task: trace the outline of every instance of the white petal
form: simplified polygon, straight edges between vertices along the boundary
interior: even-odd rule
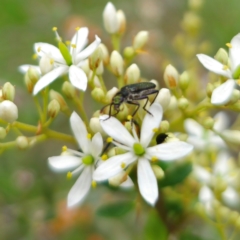
[[[123,171],[122,165],[125,164],[123,165],[127,166],[136,160],[138,158],[133,153],[129,152],[124,154],[123,154],[112,157],[104,162],[94,171],[93,175],[93,179],[97,181],[103,181],[108,179]]]
[[[194,149],[197,150],[204,150],[206,147],[208,143],[209,142],[205,141],[205,139],[194,136],[190,136],[187,138],[187,142],[194,146]]]
[[[29,67],[31,67],[35,69],[40,73],[38,74],[41,74],[40,67],[36,65],[26,64],[19,66],[18,69],[20,72],[24,74],[28,71]]]
[[[121,171],[121,172],[112,177],[108,179],[110,185],[117,187],[128,188],[130,188],[134,186],[134,185],[130,177],[129,177],[125,171]]]
[[[102,153],[103,147],[103,140],[101,135],[99,132],[95,134],[92,139],[92,155],[96,158]]]
[[[71,189],[68,195],[67,204],[69,208],[73,207],[80,204],[84,199],[84,198],[88,193],[91,187],[92,177],[92,173],[93,171],[92,166],[87,166],[89,167],[85,167],[79,178],[77,180]]]
[[[163,111],[161,105],[157,103],[153,103],[149,109],[148,111],[152,114],[153,115],[151,115],[147,113],[144,118],[141,129],[140,143],[141,143],[143,147],[147,147],[149,144],[152,138],[155,133],[153,130],[157,128],[159,128],[162,117]]]
[[[210,147],[213,148],[217,149],[226,148],[227,146],[225,142],[220,136],[216,135],[211,137],[210,136],[209,143]]]
[[[78,53],[87,45],[88,41],[88,35],[89,31],[87,27],[83,27],[79,29],[74,35],[71,41],[71,45],[72,44],[76,45],[76,49],[75,47],[76,53]],[[75,48],[71,48],[72,51]]]
[[[79,145],[83,152],[87,154],[91,154],[91,142],[88,137],[88,133],[85,125],[81,118],[80,118],[76,112],[73,112],[71,115],[70,120],[70,124],[74,135]]]
[[[81,164],[81,159],[79,157],[68,155],[64,155],[60,156],[56,156],[50,157],[48,159],[48,163],[50,167],[53,171],[67,171],[73,169],[77,167]]]
[[[72,85],[78,89],[85,91],[87,87],[87,84],[88,80],[86,75],[84,71],[80,68],[74,65],[71,65],[69,69],[69,78]]]
[[[215,89],[214,90],[211,97],[211,103],[214,105],[223,105],[229,102],[232,95],[234,89],[236,85],[235,80],[231,79],[229,79],[224,83],[219,86]]]
[[[235,189],[231,187],[227,187],[227,189],[222,193],[222,197],[223,201],[226,205],[231,207],[234,208],[238,208],[239,210],[240,201],[240,197],[238,193]]]
[[[224,130],[229,127],[229,118],[225,112],[222,111],[218,113],[214,116],[214,122],[215,120],[214,126],[213,128],[215,129],[213,130],[220,131]]]
[[[193,146],[185,142],[179,141],[175,142],[163,143],[146,149],[146,153],[150,155],[151,156],[157,157],[159,159],[165,161],[170,161],[178,159],[184,157],[190,153],[193,149]]]
[[[214,198],[214,196],[212,190],[207,186],[203,186],[200,190],[199,194],[199,198],[200,202],[204,203],[204,204],[209,202],[213,200]]]
[[[59,49],[53,45],[46,43],[39,42],[34,44],[34,49],[38,56],[43,57],[41,56],[46,55],[50,58],[55,59],[53,60],[57,63],[60,63],[66,65],[66,62],[61,53]]]
[[[220,75],[230,78],[231,76],[231,71],[228,69],[225,70],[224,67],[225,66],[216,60],[204,54],[197,54],[197,56],[199,60],[203,65],[204,67],[213,72]]]
[[[135,140],[133,137],[121,123],[121,122],[114,117],[110,117],[110,119],[108,115],[102,115],[104,116],[100,116],[100,123],[103,129],[106,133],[108,135],[114,139],[115,140],[127,146],[132,147],[135,142]]]
[[[231,67],[232,71],[236,70],[236,69],[240,64],[240,34],[235,35],[231,41],[231,47],[229,49],[229,54]]]
[[[158,188],[157,181],[150,164],[148,160],[143,158],[140,158],[138,161],[137,174],[139,190],[142,196],[150,205],[154,206],[158,198]]]
[[[210,184],[212,177],[211,175],[207,170],[200,166],[195,165],[193,168],[193,174],[196,179],[201,183],[206,184]]]
[[[76,61],[75,64],[77,64],[81,61],[87,58],[94,52],[101,42],[101,39],[97,36],[95,36],[95,41],[92,43],[86,48],[77,55],[75,61]]]
[[[134,184],[132,180],[129,176],[127,176],[127,180],[120,184],[120,187],[125,189],[129,188],[133,188],[134,186]]]
[[[213,168],[213,171],[215,175],[218,175],[223,176],[229,173],[231,166],[231,161],[229,161],[231,157],[230,156],[226,151],[221,151],[223,152],[219,153],[217,160]]]
[[[187,133],[191,135],[196,136],[200,138],[203,136],[204,130],[203,128],[199,123],[192,119],[189,118],[184,121],[184,127]]]
[[[34,95],[35,95],[44,88],[54,81],[55,79],[64,74],[67,72],[68,68],[67,66],[60,66],[56,68],[55,68],[51,71],[40,78],[34,87],[33,94]]]
[[[105,28],[109,33],[116,33],[118,31],[119,25],[117,17],[117,12],[114,5],[110,2],[108,2],[104,9],[103,14],[103,20]]]

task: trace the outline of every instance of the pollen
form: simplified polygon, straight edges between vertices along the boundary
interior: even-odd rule
[[[133,117],[130,115],[128,115],[127,118],[129,121],[132,120]]]
[[[96,181],[92,181],[91,186],[92,184],[92,188],[96,188],[97,186],[97,185]]]
[[[73,173],[69,172],[67,174],[67,179],[71,179],[72,178],[72,174]]]
[[[52,30],[53,31],[57,31],[57,27],[53,27]]]
[[[71,44],[72,49],[73,48],[76,48],[76,44]]]
[[[106,143],[110,143],[114,140],[110,137],[108,137],[106,141],[108,142]]]
[[[159,129],[157,128],[155,128],[151,130],[155,133],[157,133]]]
[[[89,132],[87,135],[88,140],[89,139],[93,138],[92,137],[92,136]]]
[[[151,161],[153,162],[157,162],[158,158],[156,156],[152,156]]]
[[[65,43],[68,47],[71,43],[70,41],[65,41]]]
[[[121,168],[124,169],[126,167],[126,163],[122,162],[121,164]]]
[[[108,158],[107,154],[103,154],[105,155],[102,155],[101,159],[104,161],[106,161]]]
[[[226,70],[230,68],[226,65],[223,65],[223,70]]]
[[[37,54],[33,54],[32,58],[34,59],[34,60],[38,58],[38,55]]]
[[[228,48],[232,48],[232,44],[230,43],[226,43],[226,45]]]
[[[62,152],[66,152],[68,148],[66,147],[68,146],[63,146],[62,148]]]
[[[75,29],[77,32],[80,28],[81,27],[76,27]]]

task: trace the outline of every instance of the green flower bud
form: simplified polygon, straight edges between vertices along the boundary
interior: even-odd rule
[[[16,105],[12,102],[8,100],[5,100],[0,103],[0,118],[5,121],[9,123],[11,123],[17,120],[18,116],[18,109]]]
[[[230,143],[232,143],[238,145],[240,144],[240,131],[236,130],[223,130],[225,131],[221,132],[221,137],[226,141]]]
[[[232,104],[236,103],[240,98],[240,91],[236,89],[234,89],[231,96],[229,103]]]
[[[239,217],[239,213],[236,211],[231,211],[229,214],[229,222],[230,224],[234,224],[234,226],[236,222]]]
[[[106,95],[105,101],[106,103],[110,103],[115,95],[116,95],[117,92],[119,92],[118,88],[114,87],[108,91]]]
[[[89,65],[91,70],[93,70],[97,68],[102,60],[102,56],[103,54],[102,49],[101,47],[97,47],[97,48],[89,58]]]
[[[126,18],[124,12],[122,10],[118,10],[116,14],[118,22],[119,27],[118,28],[118,33],[120,34],[124,34],[126,29]]]
[[[34,67],[30,66],[27,72],[29,80],[31,81],[34,86],[39,79],[40,77],[39,71]]]
[[[161,133],[165,133],[169,130],[169,126],[170,126],[168,121],[167,120],[163,120],[162,122],[161,120],[160,127],[160,131]]]
[[[52,117],[50,118],[55,118],[59,112],[60,110],[60,106],[59,102],[55,99],[53,99],[48,105],[48,116]]]
[[[231,211],[230,209],[224,206],[221,206],[218,212],[218,213],[220,217],[221,218],[225,220],[223,221],[227,221],[229,218]]]
[[[110,64],[113,74],[117,76],[118,77],[122,75],[123,75],[124,67],[124,62],[122,56],[115,50],[111,53],[110,60]]]
[[[216,60],[220,62],[224,65],[228,65],[228,61],[229,57],[228,59],[228,54],[226,50],[222,48],[220,48],[217,52],[215,56],[214,57]]]
[[[115,147],[111,148],[108,152],[108,154],[107,154],[109,158],[111,157],[125,153],[126,151],[121,148],[117,147]]]
[[[178,107],[183,110],[184,110],[189,106],[189,102],[186,98],[182,97],[178,100]]]
[[[126,71],[124,79],[127,84],[131,84],[136,83],[139,81],[140,77],[140,70],[136,64],[133,64],[129,66]]]
[[[206,117],[208,118],[205,118],[203,122],[203,126],[207,129],[212,129],[214,124],[214,119],[210,117]]]
[[[165,174],[163,170],[160,166],[156,165],[153,165],[151,166],[154,173],[154,174],[158,180],[160,180],[164,178]]]
[[[103,61],[101,61],[98,66],[96,70],[96,74],[98,75],[102,75],[104,72],[104,70]]]
[[[202,7],[203,3],[203,0],[189,0],[188,4],[189,2],[189,8],[193,10],[198,10]]]
[[[115,6],[110,2],[108,2],[104,9],[103,14],[103,21],[105,29],[108,33],[112,34],[117,33],[117,32],[119,28],[119,23],[117,18],[117,14]]]
[[[124,49],[124,53],[123,51],[124,58],[128,59],[132,59],[135,55],[135,49],[134,51],[133,47],[127,47]]]
[[[9,82],[7,82],[3,85],[2,90],[2,96],[4,100],[8,100],[13,101],[15,96],[15,87]]]
[[[66,97],[70,99],[74,99],[76,95],[75,93],[76,91],[75,89],[70,82],[66,81],[65,81],[62,86],[62,91],[66,96]]]
[[[211,98],[212,93],[214,89],[214,87],[212,83],[208,83],[207,85],[206,92],[208,97]]]
[[[165,83],[169,89],[174,89],[178,87],[179,79],[179,75],[177,71],[173,66],[169,64],[166,68],[164,72],[164,79]]]
[[[181,25],[184,30],[192,35],[194,35],[198,33],[202,24],[201,18],[198,15],[191,11],[184,13],[184,17],[182,22]]]
[[[170,105],[169,103],[168,110],[175,110],[177,108],[178,104],[177,100],[175,96],[171,96]]]
[[[56,99],[54,100],[57,100],[60,106],[61,111],[63,111],[63,112],[67,110],[68,108],[68,106],[66,102],[61,94],[53,90],[50,90],[49,95],[50,95],[50,99],[52,100]]]
[[[101,44],[97,47],[101,48],[102,52],[102,60],[105,66],[106,65],[109,63],[109,52],[106,46],[102,43],[99,43]]]
[[[6,137],[7,133],[5,128],[1,127],[0,128],[0,139],[4,139]]]
[[[23,136],[19,136],[18,138],[17,136],[16,142],[16,146],[20,149],[26,149],[29,145],[27,137]]]
[[[236,228],[239,229],[240,229],[240,218],[239,216],[235,223]]]
[[[149,36],[149,35],[148,31],[140,31],[140,33],[139,31],[135,37],[134,36],[133,43],[133,47],[135,51],[138,50],[142,49],[146,44],[148,40]]]
[[[101,89],[103,88],[96,87],[92,90],[91,95],[93,98],[94,99],[99,102],[103,102],[105,95],[103,90]]]
[[[90,128],[94,134],[95,133],[100,132],[102,136],[106,136],[106,134],[103,130],[100,124],[99,117],[92,117],[90,120],[89,127],[90,125]]]
[[[190,77],[187,71],[185,71],[180,75],[179,80],[179,85],[182,90],[186,90],[188,88],[190,81]]]

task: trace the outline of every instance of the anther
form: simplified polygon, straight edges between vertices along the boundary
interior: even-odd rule
[[[230,43],[226,43],[226,46],[230,48],[232,48],[232,44]]]
[[[123,162],[122,164],[121,162],[121,168],[123,168],[123,170],[126,166],[127,165]]]
[[[114,140],[110,137],[108,137],[106,141],[108,142],[106,143],[110,143]]]
[[[63,146],[62,148],[62,152],[68,151],[66,150],[68,149],[67,146]]]
[[[73,173],[69,172],[67,174],[67,179],[71,179],[72,178],[72,174]]]
[[[108,158],[107,154],[105,154],[101,156],[101,159],[104,161],[106,161]]]

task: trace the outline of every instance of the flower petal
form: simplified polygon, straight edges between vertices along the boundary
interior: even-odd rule
[[[232,38],[231,43],[231,47],[229,49],[229,55],[231,67],[232,71],[236,70],[236,69],[240,64],[240,33],[238,34]]]
[[[158,190],[157,181],[150,164],[148,160],[144,158],[140,158],[138,161],[137,173],[139,190],[142,196],[150,205],[154,206],[158,198]]]
[[[71,65],[69,69],[69,78],[72,85],[78,89],[85,91],[87,87],[87,84],[88,80],[86,75],[84,71],[80,68],[74,65]]]
[[[195,178],[201,183],[206,184],[210,184],[212,179],[212,175],[204,168],[200,166],[196,165],[193,168],[193,172],[192,172]]]
[[[70,124],[74,135],[82,151],[87,154],[91,154],[91,142],[88,137],[88,133],[85,125],[81,118],[80,118],[76,112],[73,112],[71,115],[70,120]]]
[[[240,197],[238,192],[233,188],[228,186],[226,190],[222,193],[222,199],[224,203],[228,206],[232,208],[239,209],[240,201]]]
[[[125,189],[134,187],[134,184],[132,180],[129,176],[127,176],[127,180],[125,180],[122,184],[121,182],[120,187]]]
[[[103,147],[103,140],[101,135],[99,132],[95,134],[92,139],[92,154],[95,158],[100,157],[98,156],[102,153]]]
[[[119,25],[117,17],[117,12],[114,5],[110,2],[108,2],[104,9],[103,14],[103,20],[105,28],[106,29],[108,33],[116,33],[118,31]]]
[[[220,136],[216,135],[212,136],[209,140],[209,143],[207,143],[211,148],[216,149],[227,148],[227,146],[225,142]]]
[[[152,139],[152,138],[155,133],[153,130],[157,128],[159,128],[160,123],[162,119],[162,117],[163,111],[161,105],[157,103],[153,103],[149,109],[149,112],[153,115],[146,113],[145,117],[144,117],[141,129],[140,143],[141,143],[143,147],[147,147]]]
[[[39,42],[34,44],[34,51],[39,55],[37,56],[43,57],[41,56],[46,55],[50,58],[54,59],[55,62],[58,63],[66,65],[66,62],[61,53],[59,49],[53,45],[51,44]]]
[[[34,87],[33,94],[34,95],[35,95],[44,88],[54,81],[55,79],[64,74],[67,72],[68,68],[67,66],[60,66],[56,68],[55,68],[51,71],[40,78]]]
[[[217,160],[213,168],[213,173],[217,176],[222,176],[222,177],[228,174],[229,173],[230,175],[230,170],[234,170],[232,169],[231,168],[231,161],[229,161],[231,157],[226,151],[221,151],[223,152],[219,153]]]
[[[174,160],[179,159],[186,156],[187,155],[193,150],[193,146],[185,142],[180,141],[176,141],[176,142],[163,143],[146,149],[146,153],[150,155],[151,156],[157,157],[159,159],[165,161],[170,161]]]
[[[60,155],[62,156],[57,156],[49,157],[48,159],[48,163],[50,167],[53,171],[67,171],[73,169],[77,167],[81,164],[81,158],[75,156],[67,155]]]
[[[92,166],[89,166],[85,167],[79,178],[77,180],[71,189],[68,195],[67,204],[69,208],[73,207],[80,204],[84,199],[84,198],[88,193],[91,187],[92,178],[92,174],[93,170]]]
[[[208,143],[208,142],[205,141],[205,139],[194,136],[190,136],[187,138],[187,142],[194,146],[194,149],[197,150],[204,150],[206,147]]]
[[[231,79],[228,80],[215,89],[214,90],[211,97],[211,103],[214,105],[223,105],[229,102],[236,85],[235,80]]]
[[[77,61],[75,63],[76,65],[80,63],[80,61],[81,61],[87,58],[94,52],[101,42],[101,40],[96,34],[95,39],[95,41],[93,42],[86,48],[77,55],[75,60]]]
[[[71,45],[72,44],[76,45],[75,51],[77,52],[75,53],[78,53],[87,45],[88,41],[88,35],[89,31],[87,27],[83,27],[79,29],[74,35],[71,41]],[[71,48],[71,51],[74,51],[74,48]]]
[[[97,181],[103,181],[108,179],[123,171],[123,166],[122,168],[123,163],[126,167],[127,166],[136,160],[138,158],[131,152],[127,152],[127,153],[119,155],[114,156],[104,162],[94,171],[93,175],[93,179]]]
[[[191,135],[196,136],[200,138],[203,136],[204,130],[203,128],[199,123],[192,119],[189,118],[184,121],[184,127],[187,133]]]
[[[33,68],[36,69],[39,73],[40,74],[41,74],[40,67],[36,65],[26,64],[19,66],[18,69],[21,73],[25,74],[31,66]]]
[[[229,127],[230,123],[229,125],[229,120],[228,115],[224,112],[222,111],[218,113],[214,116],[214,120],[215,122],[213,128],[216,131],[220,131],[224,130]]]
[[[213,200],[214,199],[214,195],[211,189],[207,186],[203,186],[200,190],[199,193],[199,198],[200,202],[204,203],[205,204]]]
[[[226,77],[231,78],[231,71],[228,69],[225,70],[224,67],[225,66],[216,60],[204,54],[197,54],[197,56],[199,60],[205,68],[206,68],[211,71],[215,73]]]
[[[100,116],[100,123],[103,129],[106,133],[108,135],[114,139],[115,140],[127,146],[132,147],[135,142],[135,140],[133,137],[121,123],[121,122],[114,117],[110,117],[110,119],[108,115],[102,115],[104,116]]]

